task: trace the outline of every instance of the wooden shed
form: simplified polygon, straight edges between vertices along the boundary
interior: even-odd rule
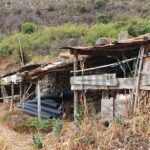
[[[149,76],[150,60],[150,33],[145,35],[134,38],[115,42],[111,42],[108,44],[104,44],[100,45],[83,47],[84,46],[71,47],[73,46],[63,47],[63,49],[70,49],[70,53],[74,55],[74,66],[72,71],[73,75],[70,80],[71,85],[71,89],[74,90],[74,115],[75,121],[78,114],[78,110],[79,98],[80,94],[92,90],[101,90],[102,95],[101,100],[101,110],[103,111],[106,100],[106,96],[108,99],[112,98],[112,104],[108,104],[109,109],[114,109],[114,101],[118,98],[124,99],[124,95],[131,98],[131,106],[129,111],[132,110],[132,112],[136,110],[140,102],[140,98],[139,95],[140,91],[148,92],[150,89],[150,80]],[[91,63],[97,58],[100,65],[95,64],[90,67],[86,67],[86,61],[79,63],[78,56],[80,55],[87,55],[94,58]],[[147,98],[149,99],[149,93]],[[105,96],[105,101],[104,99]],[[107,111],[109,110],[104,110]]]

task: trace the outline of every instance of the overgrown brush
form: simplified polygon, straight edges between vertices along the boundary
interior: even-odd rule
[[[37,131],[43,133],[53,132],[55,135],[59,135],[61,131],[63,128],[63,124],[61,120],[57,119],[47,119],[39,120],[39,119],[35,117],[31,117],[25,116],[24,115],[17,112],[9,113],[11,112],[5,112],[1,117],[1,119],[4,123],[6,125],[10,128],[16,131],[16,132],[23,133],[36,133]]]
[[[29,23],[26,23],[22,25],[22,32],[14,32],[10,35],[6,36],[1,40],[0,45],[0,58],[4,58],[8,56],[12,55],[15,61],[15,63],[20,63],[21,59],[20,54],[20,45],[23,52],[24,59],[28,62],[33,60],[38,60],[38,63],[39,61],[40,56],[45,56],[50,55],[49,59],[58,55],[60,51],[60,47],[66,46],[67,45],[71,45],[72,38],[73,39],[77,40],[76,45],[94,45],[97,39],[101,37],[116,38],[117,38],[119,32],[123,30],[128,30],[131,36],[136,36],[150,32],[150,21],[148,20],[140,19],[132,21],[130,23],[126,20],[124,20],[117,22],[112,23],[108,23],[108,17],[104,15],[100,15],[102,16],[98,16],[99,23],[93,25],[81,24],[75,24],[69,23],[62,25],[53,27],[39,26],[34,25]],[[41,57],[41,60],[43,60],[43,57]],[[32,33],[30,34],[25,34],[27,33]],[[33,58],[38,57],[38,59]]]
[[[122,117],[118,115],[114,117],[113,121],[109,122],[107,126],[103,121],[98,118],[93,116],[88,118],[85,118],[81,121],[79,126],[77,127],[72,123],[65,123],[63,128],[62,131],[59,136],[51,135],[47,135],[46,139],[43,143],[44,147],[43,150],[53,149],[54,150],[58,150],[56,149],[62,150],[66,148],[66,146],[68,150],[79,149],[89,150],[90,149],[94,150],[97,149],[105,149],[109,150],[116,149],[126,149],[130,150],[137,149],[137,150],[144,149],[148,149],[150,146],[149,140],[150,138],[150,127],[149,129],[150,121],[150,114],[149,99],[144,99],[144,101],[143,102],[143,97],[149,98],[148,97],[148,93],[146,92],[140,92],[139,95],[140,100],[136,115],[137,116],[134,115],[130,118],[126,119],[120,118]],[[141,111],[141,108],[146,109],[146,113],[145,111]]]
[[[67,147],[68,150],[79,149],[83,149],[87,150],[92,149],[92,150],[99,149],[105,149],[109,150],[114,149],[137,149],[141,148],[144,149],[148,148],[149,144],[150,132],[149,126],[150,122],[150,118],[148,114],[143,116],[139,116],[132,119],[122,121],[122,124],[111,123],[110,122],[109,127],[105,127],[101,122],[100,120],[90,118],[83,121],[79,128],[76,129],[72,124],[66,124],[60,136],[59,137],[54,135],[48,136],[47,136],[45,141],[44,142],[44,146],[43,150],[53,149],[54,150],[58,150],[56,149],[62,150]]]
[[[42,137],[39,135],[33,135],[32,139],[32,143],[35,149],[41,149],[43,146],[42,141]]]

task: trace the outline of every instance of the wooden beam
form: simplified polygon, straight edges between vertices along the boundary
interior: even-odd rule
[[[78,112],[78,91],[76,90],[74,90],[74,122],[76,126],[77,124],[78,119],[77,121]],[[74,65],[73,66],[75,72],[77,69],[78,71],[78,54],[76,50],[74,50]],[[74,77],[77,75],[77,74],[78,73],[74,72]]]
[[[22,82],[21,81],[19,86],[20,96],[20,102],[22,100],[23,92],[22,86]]]
[[[81,85],[94,85],[109,86],[116,86],[118,85],[118,81],[116,77],[116,74],[105,74],[101,75],[97,75],[81,76],[71,77],[70,83],[72,84]]]
[[[11,100],[10,111],[12,112],[13,111],[13,107],[14,97],[14,82],[11,82],[11,96],[12,96]]]
[[[75,80],[80,80],[78,81],[86,80],[91,81],[92,80],[96,80],[109,79],[115,79],[116,77],[116,73],[109,73],[111,74],[107,74],[93,75],[89,75],[77,76],[71,77],[71,82],[73,82]]]
[[[118,85],[116,86],[107,86],[93,85],[86,85],[80,84],[82,85],[75,84],[71,85],[71,90],[89,90],[87,89],[91,90],[104,89],[108,90],[106,89],[110,88],[108,89],[134,89],[135,83],[135,78],[120,78],[116,79],[118,80]]]
[[[136,57],[129,59],[121,61],[122,62],[118,62],[106,65],[94,67],[80,70],[75,71],[77,73],[84,71],[85,72],[86,71],[90,71],[94,70],[101,69],[109,67],[115,67],[121,64],[127,63],[128,62],[133,61],[137,59]],[[71,73],[75,72],[73,71],[71,71]]]
[[[73,80],[71,84],[80,85],[88,85],[103,86],[117,86],[118,85],[118,81],[117,78],[115,79],[110,79],[104,80],[106,79],[98,80],[93,80],[89,81],[83,80],[79,81],[81,80]]]
[[[136,83],[135,92],[134,106],[134,111],[135,113],[136,109],[138,101],[138,94],[140,85],[141,73],[143,64],[143,60],[145,48],[143,45],[140,50],[140,60],[138,70],[138,75]]]
[[[9,96],[5,97],[0,97],[0,100],[8,99],[12,99],[12,96]],[[14,99],[19,98],[21,96],[19,95],[14,95]]]
[[[23,55],[22,47],[21,46],[21,42],[20,38],[18,38],[19,46],[20,53],[21,59],[21,63],[22,61],[23,67],[25,65]]]
[[[6,90],[5,85],[1,85],[1,89],[3,97],[3,99],[4,103],[8,103],[8,98],[7,100],[8,95]]]
[[[150,91],[150,86],[140,86],[139,89],[141,90]]]

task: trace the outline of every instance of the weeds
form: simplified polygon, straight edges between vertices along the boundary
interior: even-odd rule
[[[99,15],[97,19],[98,23],[94,25],[81,24],[77,25],[75,24],[69,23],[62,25],[53,27],[39,26],[38,28],[31,25],[31,28],[29,27],[25,24],[22,25],[22,32],[15,32],[10,35],[6,36],[1,40],[0,45],[0,58],[4,58],[11,55],[14,59],[16,63],[20,63],[20,55],[18,38],[20,38],[21,43],[21,47],[23,51],[24,57],[27,61],[28,62],[36,57],[36,54],[43,57],[48,55],[52,57],[53,57],[57,56],[60,51],[60,47],[61,47],[72,44],[70,42],[72,38],[78,39],[78,44],[81,45],[94,45],[96,40],[101,37],[116,38],[117,38],[119,32],[123,30],[128,30],[131,36],[136,36],[150,32],[150,21],[148,20],[140,19],[133,21],[130,24],[125,18],[120,21],[116,23],[108,23],[108,17],[105,15]],[[29,33],[33,33],[31,34],[24,34],[25,32]],[[80,9],[83,9],[84,12],[84,7]]]
[[[21,27],[21,32],[25,33],[30,34],[36,31],[37,26],[35,24],[27,22],[27,23],[22,24]]]
[[[78,9],[81,14],[85,13],[87,11],[85,6],[83,5],[79,5],[77,9]]]
[[[122,125],[122,120],[120,115],[116,115],[115,117],[114,115],[113,122],[118,126]]]
[[[107,2],[107,0],[94,0],[94,8],[98,9],[105,5]]]
[[[51,131],[52,127],[51,120],[40,120],[39,122],[38,118],[34,118],[30,120],[29,120],[25,123],[29,128],[33,129],[37,129],[41,131],[46,132]]]
[[[11,35],[7,36],[1,41],[0,46],[0,58],[4,58],[10,55],[12,55],[14,59],[15,62],[13,63],[20,63],[20,53],[19,48],[20,50],[18,39],[20,38],[21,43],[21,47],[23,51],[24,57],[27,61],[32,60],[33,56],[35,57],[36,54],[37,53],[42,56],[47,56],[48,53],[49,55],[55,57],[60,51],[60,47],[67,45],[65,44],[69,45],[69,42],[71,38],[76,37],[80,37],[85,35],[86,31],[87,29],[88,31],[87,25],[81,25],[65,24],[65,25],[54,27],[46,27],[42,26],[38,28],[39,29],[31,34],[25,34],[21,32],[19,34],[18,32]],[[36,53],[35,52],[36,49]]]
[[[1,120],[5,121],[9,121],[11,118],[11,114],[12,113],[9,112],[5,113],[2,117],[1,115]]]
[[[39,149],[41,149],[43,146],[42,141],[42,137],[39,135],[34,135],[33,134],[32,141],[34,148]]]
[[[53,120],[53,128],[52,132],[56,135],[59,135],[61,131],[63,128],[63,124],[61,120]]]
[[[101,14],[97,17],[97,22],[100,23],[102,23],[107,24],[109,21],[109,19],[107,15]]]
[[[17,115],[17,114],[14,115],[10,113],[5,113],[1,118],[4,122],[6,124],[11,128],[17,132],[23,133],[25,132],[29,133],[32,132],[36,132],[38,131],[44,133],[50,132],[52,131],[53,133],[58,135],[61,131],[63,128],[63,124],[61,120],[53,119],[49,120],[51,119],[45,120],[38,120],[38,118],[28,118],[21,115]]]

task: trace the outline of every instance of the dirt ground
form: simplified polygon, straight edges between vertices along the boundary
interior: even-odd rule
[[[26,134],[22,134],[18,133],[13,130],[8,128],[7,126],[3,124],[1,120],[0,121],[0,150],[34,150],[33,146],[32,145],[32,135]],[[1,116],[3,112],[4,113],[3,109],[4,107],[1,103],[0,105],[0,114]]]

